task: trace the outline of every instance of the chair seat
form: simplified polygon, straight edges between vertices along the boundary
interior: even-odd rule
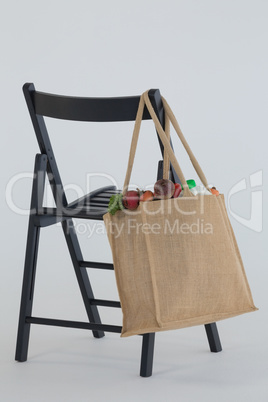
[[[45,207],[40,210],[38,216],[53,216],[75,218],[82,219],[103,220],[103,215],[107,212],[109,201],[111,196],[122,192],[114,186],[106,186],[93,191],[67,205],[64,209],[56,208]]]

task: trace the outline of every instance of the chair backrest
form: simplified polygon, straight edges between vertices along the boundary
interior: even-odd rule
[[[52,190],[55,200],[57,206],[67,206],[67,199],[65,194],[50,140],[45,123],[44,117],[49,117],[59,119],[79,121],[96,122],[134,121],[136,117],[140,96],[101,98],[76,97],[55,95],[36,91],[33,83],[27,83],[22,87],[40,149],[41,153],[47,155],[48,161],[47,171]],[[162,126],[164,127],[165,121],[164,111],[159,89],[152,89],[148,92],[152,104]],[[143,116],[144,121],[151,118],[146,107]],[[158,137],[162,155],[163,153],[163,145]]]

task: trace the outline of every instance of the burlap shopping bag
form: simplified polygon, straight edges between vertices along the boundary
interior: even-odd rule
[[[143,111],[146,104],[164,147],[164,176],[167,177],[169,160],[172,163],[183,184],[183,197],[164,200],[142,202],[135,211],[124,210],[116,212],[113,217],[109,212],[103,216],[112,252],[117,285],[123,313],[123,326],[121,336],[126,336],[206,324],[248,312],[256,311],[236,241],[225,207],[223,195],[216,196],[212,194],[194,196],[189,190],[184,176],[169,143],[169,122],[170,120],[184,146],[199,177],[205,187],[209,189],[206,178],[187,143],[167,102],[162,98],[165,110],[166,124],[164,132],[150,103],[147,90],[141,97],[134,129],[124,187],[124,193],[129,184],[139,134]]]

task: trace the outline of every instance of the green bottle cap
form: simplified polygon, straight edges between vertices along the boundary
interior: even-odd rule
[[[196,185],[195,180],[191,179],[190,179],[186,181],[190,190],[192,188],[195,187],[196,187]]]
[[[189,189],[190,189],[194,187],[196,187],[196,185],[195,180],[191,179],[185,181],[187,182]],[[183,191],[183,187],[182,185],[182,189]]]

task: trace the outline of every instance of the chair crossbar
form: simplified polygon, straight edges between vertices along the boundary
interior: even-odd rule
[[[112,263],[95,262],[89,261],[79,261],[80,267],[89,268],[101,269],[110,270],[114,270],[114,267]]]
[[[90,299],[90,304],[92,305],[101,306],[117,308],[121,308],[121,305],[119,301],[104,300],[100,299]]]
[[[82,322],[66,320],[53,319],[49,318],[34,317],[30,316],[31,317],[26,317],[26,323],[31,324],[47,325],[52,326],[64,327],[68,327],[82,329],[86,329],[91,330],[108,332],[121,333],[122,329],[122,326],[111,325],[95,323],[86,322]]]

